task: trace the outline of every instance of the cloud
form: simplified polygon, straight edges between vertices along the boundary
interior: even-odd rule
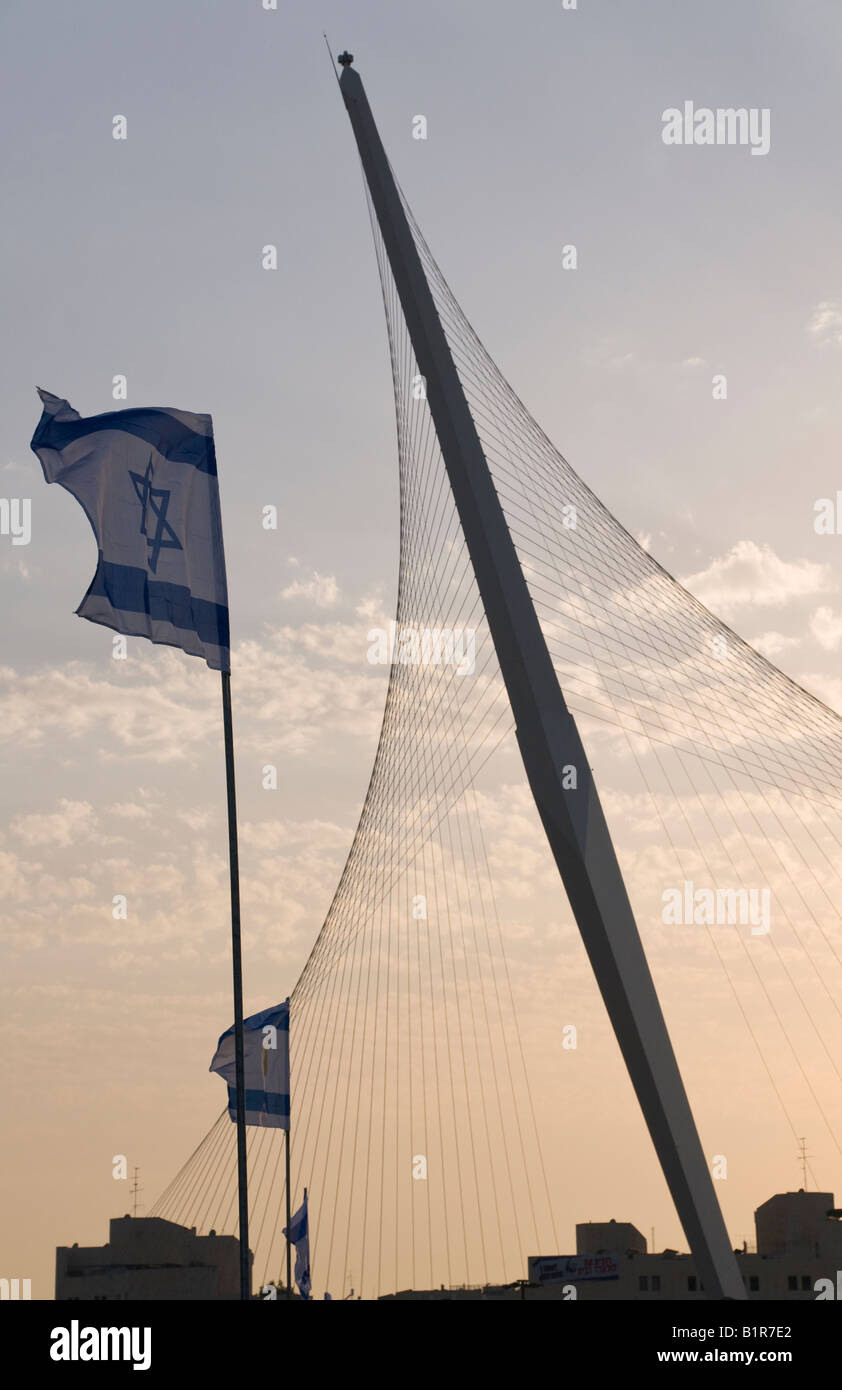
[[[77,840],[90,838],[94,832],[96,820],[93,808],[89,803],[60,800],[59,811],[54,813],[37,813],[14,816],[10,823],[10,830],[27,846],[49,845],[60,848],[67,847]]]
[[[706,359],[699,356],[692,356],[683,360],[681,364],[684,367],[693,368],[705,365]]]
[[[842,307],[834,301],[821,301],[815,307],[807,327],[808,331],[822,342],[833,342],[842,344]]]
[[[214,811],[207,809],[202,810],[183,810],[178,812],[179,817],[189,828],[195,832],[204,831],[211,825],[214,819]]]
[[[801,638],[787,636],[776,631],[768,631],[752,639],[750,645],[763,655],[770,659],[791,647],[799,645]]]
[[[384,669],[367,663],[363,631],[349,626],[342,635],[331,626],[320,642],[316,633],[306,627],[303,654],[296,650],[297,630],[285,628],[272,631],[264,642],[243,642],[235,654],[239,705],[238,734],[240,748],[252,747],[264,753],[267,749],[267,726],[271,727],[272,748],[298,754],[319,745],[324,739],[324,729],[319,725],[328,719],[332,736],[374,739],[382,721],[384,694]],[[322,655],[333,662],[333,666],[312,664],[311,653]],[[355,672],[339,663],[353,660],[353,653],[358,652]]]
[[[113,803],[107,809],[108,816],[128,820],[148,820],[151,816],[150,810],[146,807],[133,802]]]
[[[379,588],[375,593],[362,598],[355,608],[356,615],[369,622],[376,620],[383,626],[387,624],[388,618],[385,614],[384,604]]]
[[[216,692],[204,678],[207,670],[197,662],[187,662],[181,653],[166,651],[106,663],[110,669],[107,677],[81,661],[25,674],[8,667],[0,669],[0,739],[26,747],[36,746],[59,734],[72,743],[94,733],[101,751],[110,739],[117,744],[122,755],[148,758],[157,762],[177,760],[218,732],[219,716]]]
[[[305,623],[294,626],[284,626],[276,630],[276,635],[292,652],[296,647],[304,654],[318,658],[320,662],[331,662],[358,666],[367,662],[367,652],[370,644],[367,635],[369,628],[367,624],[333,623]]]
[[[241,827],[240,836],[242,843],[261,851],[280,851],[304,845],[312,852],[318,848],[343,849],[350,847],[353,831],[351,827],[343,827],[331,822],[316,820],[302,822],[267,820],[262,822],[246,822]]]
[[[836,651],[842,639],[842,617],[837,617],[829,607],[823,606],[816,610],[809,620],[809,627],[810,633],[823,649],[830,651]]]
[[[14,853],[0,852],[0,877],[3,883],[3,895],[6,900],[22,900],[29,897],[29,886],[23,870],[24,866]]]
[[[73,662],[24,674],[10,667],[0,668],[0,742],[26,748],[60,748],[68,756],[86,750],[93,738],[98,760],[130,757],[155,763],[188,762],[204,756],[208,745],[222,738],[218,688],[203,663],[186,659],[180,652],[150,648],[137,657],[105,662],[106,674],[93,663]],[[240,749],[266,750],[269,738],[274,752],[299,753],[313,748],[325,734],[318,721],[327,720],[336,737],[374,739],[382,719],[385,669],[367,662],[367,629],[362,623],[273,628],[262,639],[243,642],[235,650],[237,738]],[[122,803],[113,813],[118,819],[142,818],[142,807]],[[148,802],[148,795],[139,789],[138,798]]]
[[[824,592],[832,585],[828,566],[804,560],[789,562],[783,560],[767,545],[759,546],[753,541],[744,540],[737,543],[726,555],[715,558],[707,569],[683,578],[681,583],[711,610],[725,615],[744,605],[763,607],[784,604],[791,600]]]
[[[296,580],[281,591],[281,597],[286,600],[294,598],[305,598],[321,608],[333,606],[339,601],[339,589],[335,576],[322,576],[315,570],[310,580]]]
[[[815,696],[831,709],[838,713],[842,713],[842,682],[840,678],[817,672],[798,672],[798,683]]]

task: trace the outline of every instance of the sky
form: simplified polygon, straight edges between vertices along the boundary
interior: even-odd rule
[[[815,531],[816,503],[842,489],[842,295],[838,251],[842,193],[836,171],[841,11],[830,1],[685,4],[481,0],[261,5],[260,0],[7,3],[0,18],[4,126],[0,378],[0,498],[32,501],[29,544],[0,533],[0,882],[2,1102],[8,1121],[2,1161],[3,1277],[32,1277],[34,1297],[51,1297],[54,1246],[104,1242],[109,1218],[131,1208],[126,1186],[111,1178],[114,1154],[139,1167],[147,1208],[214,1120],[223,1099],[206,1066],[230,1013],[224,785],[218,681],[197,659],[131,640],[125,661],[113,658],[111,632],[73,617],[94,569],[95,550],[85,515],[62,489],[47,487],[28,444],[39,415],[36,385],[68,399],[83,416],[115,409],[114,379],[125,375],[128,405],[169,405],[214,416],[234,640],[232,681],[241,814],[246,1011],[288,995],[322,923],[354,831],[377,742],[388,675],[365,661],[367,628],[394,613],[398,552],[398,482],[388,344],[357,156],[326,48],[352,50],[400,184],[454,293],[505,377],[588,485],[671,573],[809,690],[842,709],[842,540]],[[532,987],[541,998],[527,1027],[549,1148],[575,1147],[570,1189],[554,1195],[563,1245],[572,1250],[574,1221],[615,1216],[685,1247],[651,1152],[629,1173],[613,1160],[630,1102],[604,1032],[605,1105],[571,1084],[560,1115],[547,1028],[565,953],[534,956],[528,900],[510,946],[526,1012]],[[722,1196],[733,1239],[750,1238],[754,1205],[799,1183],[791,1137],[753,1114],[767,1142]],[[685,105],[769,109],[771,148],[664,145],[662,112]],[[536,821],[489,807],[491,825],[527,882]],[[839,1158],[817,1133],[813,1146],[817,1181],[838,1190]],[[698,1069],[704,1115],[716,1088]],[[117,894],[129,902],[125,921],[111,916]],[[278,768],[277,791],[262,786],[268,764]],[[427,139],[412,138],[416,115],[427,117]],[[265,507],[277,507],[277,530],[262,526]],[[728,398],[714,398],[714,377],[725,375]],[[114,117],[126,117],[126,139],[113,139]],[[277,247],[277,269],[264,269],[265,247]]]

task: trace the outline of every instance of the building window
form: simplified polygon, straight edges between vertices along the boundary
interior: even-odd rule
[[[801,1280],[801,1287],[802,1291],[807,1291],[811,1290],[812,1286],[810,1276],[802,1275]]]
[[[752,1292],[759,1292],[759,1276],[749,1276],[749,1290]]]
[[[788,1288],[791,1292],[797,1290],[797,1277],[792,1275],[788,1277]]]
[[[660,1292],[661,1286],[661,1281],[659,1275],[652,1275],[651,1286],[653,1292]]]
[[[648,1276],[644,1275],[639,1275],[639,1291],[648,1291],[649,1284],[648,1281]]]
[[[687,1282],[688,1292],[695,1292],[697,1289],[697,1280],[695,1275],[688,1275]]]

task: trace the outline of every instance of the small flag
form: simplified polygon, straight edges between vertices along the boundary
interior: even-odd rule
[[[309,1242],[307,1190],[305,1187],[303,1204],[293,1216],[289,1228],[283,1228],[283,1234],[288,1237],[290,1244],[295,1247],[296,1255],[294,1277],[302,1299],[309,1300],[311,1295]]]
[[[245,1120],[247,1125],[289,1129],[290,1112],[289,1035],[289,1000],[244,1020]],[[230,1119],[235,1122],[237,1118],[234,1025],[220,1037],[209,1071],[219,1073],[228,1084],[228,1106]]]
[[[141,636],[204,658],[211,669],[230,670],[229,614],[216,465],[211,417],[168,408],[127,409],[82,419],[68,402],[38,388],[44,409],[31,443],[48,483],[58,482],[77,498],[91,523],[99,550],[96,572],[77,614],[128,635]]]

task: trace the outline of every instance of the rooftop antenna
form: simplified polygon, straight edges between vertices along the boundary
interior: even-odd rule
[[[806,1153],[806,1139],[802,1137],[798,1140],[799,1146],[799,1159],[802,1169],[802,1190],[806,1192],[808,1185],[807,1179],[808,1165],[808,1159],[814,1156]]]
[[[134,1166],[133,1173],[133,1181],[131,1189],[132,1197],[132,1214],[133,1218],[137,1218],[137,1195],[142,1189],[138,1182],[139,1168]]]

